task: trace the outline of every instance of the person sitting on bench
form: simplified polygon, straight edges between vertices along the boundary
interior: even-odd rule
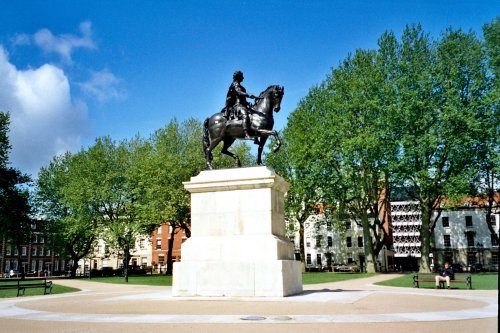
[[[440,283],[445,281],[447,285],[447,289],[450,289],[450,280],[454,278],[454,274],[453,270],[449,267],[449,263],[445,261],[444,267],[445,268],[440,270],[438,275],[435,276],[435,280],[436,284],[435,288],[437,289],[440,287]]]

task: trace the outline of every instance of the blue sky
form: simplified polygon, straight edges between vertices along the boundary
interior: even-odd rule
[[[448,26],[476,31],[480,35],[483,24],[490,22],[500,14],[500,4],[496,1],[239,1],[54,1],[16,1],[3,1],[0,12],[0,110],[10,112],[12,120],[10,136],[12,145],[11,164],[35,176],[41,166],[47,165],[53,156],[68,150],[74,152],[93,143],[97,136],[109,135],[116,140],[132,138],[136,134],[146,137],[175,117],[180,121],[193,117],[201,120],[222,108],[233,71],[239,69],[245,73],[244,85],[249,92],[257,94],[273,83],[286,87],[281,113],[277,114],[275,128],[282,129],[288,116],[312,86],[321,82],[334,66],[358,48],[376,48],[377,40],[384,31],[390,30],[400,35],[406,24],[421,23],[425,31],[435,38]]]

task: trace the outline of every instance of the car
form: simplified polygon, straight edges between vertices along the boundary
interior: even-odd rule
[[[455,273],[461,273],[463,272],[463,268],[462,265],[455,263],[456,264],[451,264],[450,267],[453,271]]]
[[[475,264],[470,265],[470,271],[473,272],[478,273],[483,272],[485,271],[483,265],[479,263],[475,263]]]

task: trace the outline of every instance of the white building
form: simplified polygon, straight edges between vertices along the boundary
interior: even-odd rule
[[[120,255],[108,248],[106,243],[103,239],[99,239],[97,246],[92,254],[88,257],[80,260],[78,264],[77,275],[86,272],[90,269],[102,270],[104,268],[118,269],[123,267],[123,254]],[[152,266],[152,244],[149,236],[137,236],[134,247],[130,251],[130,265],[137,267],[145,267]]]
[[[436,222],[434,233],[434,260],[440,265],[446,261],[460,264],[467,269],[472,265],[477,263],[483,265],[487,270],[498,271],[498,244],[492,236],[487,224],[486,217],[486,211],[484,208],[465,206],[442,211]],[[500,214],[492,214],[490,220],[492,227],[498,236],[499,230]]]
[[[486,209],[472,206],[464,206],[442,210],[438,217],[438,212],[434,212],[431,220],[436,221],[433,235],[430,259],[431,268],[440,266],[446,261],[463,266],[464,270],[470,270],[471,264],[480,264],[487,270],[498,271],[498,246],[491,234],[486,223]],[[351,263],[356,263],[362,267],[365,260],[363,235],[362,228],[352,221],[348,221],[341,227],[332,225],[323,214],[316,214],[309,217],[304,225],[304,238],[305,262],[307,270],[323,270],[335,265],[345,265]],[[391,202],[391,223],[393,243],[379,253],[378,262],[380,271],[407,270],[418,270],[421,253],[420,231],[422,224],[422,215],[418,202],[405,201]],[[493,228],[498,236],[500,221],[500,213],[494,213],[490,219]],[[298,248],[298,234],[293,237]]]
[[[336,266],[354,264],[362,270],[365,264],[364,241],[362,227],[355,222],[350,220],[345,222],[341,226],[332,224],[330,220],[326,218],[324,214],[316,214],[310,216],[304,224],[304,238],[305,264],[306,270],[331,270]],[[379,254],[378,261],[379,267],[379,271],[393,271],[393,253],[384,247]],[[294,238],[297,240],[298,236]]]

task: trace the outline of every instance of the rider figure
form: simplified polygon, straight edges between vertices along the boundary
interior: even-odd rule
[[[228,120],[230,116],[231,109],[233,110],[233,114],[237,115],[239,110],[242,117],[242,123],[245,136],[245,139],[253,139],[249,134],[250,123],[249,116],[249,104],[245,98],[248,97],[254,99],[258,98],[255,95],[247,93],[245,88],[241,84],[244,78],[242,71],[236,71],[233,75],[233,81],[229,88],[226,99],[226,104],[225,115]]]

